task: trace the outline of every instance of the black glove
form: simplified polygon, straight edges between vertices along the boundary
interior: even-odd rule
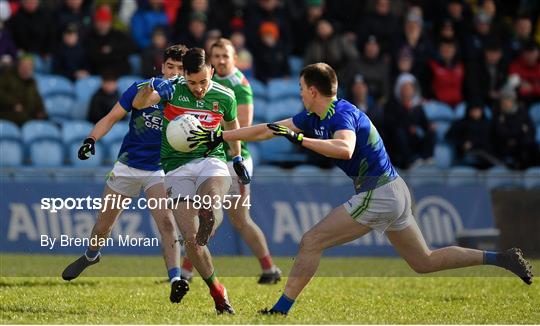
[[[91,137],[87,137],[84,141],[78,152],[78,158],[81,160],[85,160],[89,158],[90,158],[90,156],[95,154],[95,139]]]
[[[223,138],[221,130],[216,131],[214,130],[207,130],[198,125],[198,130],[191,130],[190,132],[193,136],[186,138],[193,143],[188,147],[193,148],[203,145],[207,147],[207,151],[204,154],[205,158],[207,156],[217,147],[223,142]]]
[[[267,127],[272,130],[274,135],[281,136],[285,137],[286,138],[291,142],[294,144],[301,144],[303,140],[303,134],[301,133],[297,133],[282,125],[273,123],[269,123],[268,122]]]
[[[251,178],[244,164],[243,165],[243,160],[242,156],[237,156],[233,158],[233,166],[234,170],[238,177],[241,183],[245,185],[249,184],[251,180]]]

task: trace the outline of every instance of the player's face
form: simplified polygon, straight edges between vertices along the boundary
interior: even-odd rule
[[[223,47],[213,47],[211,51],[211,62],[212,66],[216,69],[216,73],[220,76],[223,77],[231,74],[235,66],[235,55],[234,50],[231,46],[227,46]]]
[[[306,109],[311,110],[312,104],[314,100],[315,94],[313,88],[314,87],[309,87],[306,85],[303,77],[301,77],[300,80],[300,90],[303,103]]]
[[[205,66],[201,71],[197,73],[185,74],[186,81],[189,89],[194,96],[199,99],[203,98],[207,91],[210,84],[211,78],[213,74],[214,70],[213,68]]]
[[[169,79],[180,75],[183,75],[183,66],[181,61],[176,61],[170,58],[168,58],[162,65],[162,72],[163,76],[165,79]]]

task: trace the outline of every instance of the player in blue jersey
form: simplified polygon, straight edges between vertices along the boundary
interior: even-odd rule
[[[149,84],[154,88],[159,87],[153,78],[134,83],[124,92],[119,100],[108,114],[98,122],[90,134],[85,140],[78,153],[79,159],[85,160],[95,153],[95,143],[107,133],[115,123],[121,120],[130,112],[129,130],[124,139],[119,152],[117,161],[108,176],[103,196],[117,198],[118,202],[124,197],[138,197],[142,187],[148,199],[159,199],[166,198],[166,193],[164,185],[164,173],[160,163],[162,112],[160,105],[156,105],[140,110],[133,110],[133,101],[139,89]],[[171,211],[165,207],[158,207],[150,210],[161,236],[163,253],[171,284],[170,302],[179,303],[189,289],[188,282],[180,278],[179,251],[178,237]],[[165,79],[173,78],[183,73],[182,58],[188,48],[182,45],[175,45],[166,49],[163,56],[162,73]],[[99,245],[90,245],[84,255],[66,267],[62,275],[63,279],[68,281],[77,277],[89,266],[99,262],[101,254]],[[108,237],[116,221],[122,210],[116,207],[111,207],[101,210],[92,231],[91,238],[103,239]]]
[[[315,63],[302,69],[300,81],[301,95],[306,110],[291,118],[267,125],[263,124],[220,133],[201,130],[193,132],[192,142],[212,148],[223,141],[239,140],[256,141],[282,136],[294,143],[336,160],[338,166],[353,180],[356,194],[331,212],[316,225],[303,235],[298,253],[283,294],[274,306],[260,312],[267,314],[287,314],[298,296],[314,275],[324,249],[352,241],[374,230],[386,233],[387,237],[398,252],[417,273],[424,273],[483,264],[495,265],[510,270],[528,284],[532,282],[531,268],[519,249],[513,248],[503,252],[490,252],[453,246],[434,250],[429,249],[412,214],[410,193],[405,183],[393,167],[386,152],[383,142],[374,126],[366,115],[349,102],[336,98],[337,88],[337,78],[333,69],[325,63]]]

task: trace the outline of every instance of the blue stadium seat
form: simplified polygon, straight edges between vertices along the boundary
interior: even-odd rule
[[[450,121],[454,120],[454,113],[451,107],[444,103],[439,102],[435,101],[427,101],[423,106],[424,111],[428,120],[432,121],[434,120],[441,121]]]
[[[290,70],[292,76],[297,77],[299,77],[301,71],[304,66],[304,62],[303,58],[295,56],[289,56],[288,61],[289,66]]]
[[[62,124],[62,138],[65,144],[69,146],[74,142],[80,146],[80,142],[86,138],[87,138],[94,126],[94,125],[89,122],[82,120],[75,120],[71,121],[68,121]]]
[[[102,82],[100,76],[90,76],[85,78],[77,80],[75,84],[75,93],[77,102],[76,107],[72,112],[72,119],[86,119],[89,105],[91,98],[100,87]]]
[[[142,71],[142,59],[140,55],[136,54],[131,54],[130,56],[129,54],[128,61],[131,69],[131,73],[134,75],[140,75]]]
[[[471,167],[463,166],[455,166],[457,167],[452,167],[449,171],[447,175],[448,179],[447,181],[448,185],[453,186],[459,186],[478,185],[480,184],[478,172],[477,170]]]
[[[35,54],[33,56],[32,54],[32,59],[34,67],[34,71],[35,75],[37,75],[50,74],[51,70],[52,62],[52,58],[44,59],[39,55]]]
[[[263,100],[266,100],[268,95],[267,92],[267,88],[263,83],[256,79],[250,79],[249,81],[255,98],[259,98]]]
[[[441,142],[445,140],[445,136],[447,132],[451,126],[451,122],[450,122],[443,120],[435,120],[431,122],[433,122],[435,126],[435,130],[436,136],[438,142]]]
[[[270,102],[276,100],[291,97],[300,98],[300,93],[298,80],[288,79],[273,79],[268,82],[268,99]]]
[[[106,154],[105,151],[105,147],[101,144],[99,142],[95,144],[95,155],[92,155],[89,159],[85,160],[80,160],[78,157],[78,151],[80,147],[80,143],[73,142],[68,147],[68,158],[70,162],[71,166],[78,167],[82,167],[89,168],[98,167],[102,165]]]
[[[529,109],[529,113],[531,118],[536,125],[540,125],[540,102],[533,104]]]
[[[30,155],[31,165],[35,166],[44,167],[61,167],[64,163],[64,149],[61,142],[59,140],[47,139],[43,139],[41,140],[36,140],[31,143],[29,147],[29,151]]]
[[[62,76],[58,75],[37,75],[36,80],[39,92],[42,97],[45,97],[49,95],[54,95],[58,94],[70,96],[75,97],[75,92],[73,84],[70,80]]]
[[[434,156],[435,164],[438,168],[443,169],[449,168],[452,164],[454,159],[454,150],[451,145],[450,145],[446,143],[439,143],[435,145],[434,152]]]
[[[540,189],[540,166],[536,166],[538,167],[532,167],[526,170],[523,175],[524,179],[524,186],[528,189]]]
[[[102,137],[100,141],[107,145],[113,142],[118,141],[122,141],[129,130],[129,123],[126,121],[120,121],[116,123],[106,135]]]
[[[260,98],[254,98],[254,119],[261,121],[266,121],[266,114],[268,109],[267,106],[267,102],[264,100]]]
[[[120,93],[121,94],[125,91],[134,83],[143,79],[142,77],[138,76],[128,75],[130,76],[123,76],[118,79],[118,90]]]
[[[22,137],[25,144],[29,144],[35,140],[44,139],[48,139],[61,140],[61,134],[59,129],[53,122],[40,120],[32,120],[25,123],[22,127]]]
[[[455,120],[457,120],[461,119],[465,116],[466,110],[466,103],[464,102],[462,102],[456,106],[454,110]],[[491,119],[492,117],[492,113],[491,109],[487,106],[485,106],[484,109],[484,113],[487,119]]]
[[[44,98],[44,103],[47,114],[50,119],[57,122],[60,122],[72,119],[72,111],[76,109],[74,97],[61,94],[56,94],[54,95],[49,95]]]
[[[291,143],[283,137],[276,137],[269,140],[260,143],[259,147],[261,154],[261,160],[263,164],[274,163],[281,163],[304,162],[305,160],[305,155],[297,152],[297,148]]]
[[[496,188],[518,188],[522,186],[521,178],[519,173],[510,170],[504,167],[494,167],[486,171],[485,175],[485,179],[486,185],[490,190]]]
[[[251,156],[253,163],[254,168],[255,168],[259,165],[261,160],[259,146],[255,143],[248,143],[248,145],[247,146]]]
[[[13,139],[0,139],[0,167],[15,167],[23,165],[24,151],[20,141]]]
[[[0,139],[11,139],[20,140],[21,138],[21,131],[17,125],[11,121],[5,120],[0,119]]]
[[[445,185],[445,176],[443,172],[435,166],[427,165],[422,165],[413,168],[409,170],[408,177],[408,182],[413,186],[426,186],[441,185]]]
[[[269,103],[267,107],[266,118],[267,121],[277,121],[284,117],[291,117],[303,110],[303,104],[300,98],[286,98],[281,100],[276,100]]]

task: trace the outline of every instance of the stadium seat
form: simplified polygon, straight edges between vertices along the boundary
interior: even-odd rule
[[[438,142],[441,142],[445,140],[445,136],[447,132],[451,126],[451,122],[450,122],[443,120],[433,120],[435,121],[431,121],[434,123],[435,127],[436,138]]]
[[[464,102],[462,102],[456,106],[454,110],[455,116],[455,120],[457,120],[461,119],[465,116],[466,108],[466,103]],[[487,106],[484,107],[484,112],[487,119],[491,119],[492,117],[492,113],[491,109]]]
[[[30,158],[32,166],[41,167],[61,167],[64,163],[64,149],[61,142],[59,140],[47,139],[40,139],[32,142],[29,147]]]
[[[259,98],[263,100],[267,100],[267,88],[263,83],[256,79],[251,79],[249,81],[252,88],[254,98]]]
[[[305,155],[298,152],[296,147],[291,143],[283,137],[277,137],[260,143],[259,147],[261,154],[261,161],[263,164],[274,163],[278,163],[289,164],[297,162],[305,162]]]
[[[268,82],[268,99],[270,102],[272,101],[289,97],[300,98],[299,93],[300,95],[298,80],[286,79],[273,79]]]
[[[445,185],[445,176],[443,172],[435,166],[427,165],[420,165],[409,170],[408,177],[408,182],[413,186],[422,186]]]
[[[266,121],[267,105],[266,101],[260,98],[255,97],[257,98],[254,98],[254,119],[261,121]]]
[[[59,129],[53,122],[40,120],[32,120],[25,123],[22,127],[22,137],[25,144],[29,144],[35,140],[44,139],[48,139],[61,140],[61,133]]]
[[[140,55],[136,54],[131,54],[130,56],[129,54],[128,61],[130,66],[131,72],[134,75],[140,75],[142,71],[142,59]]]
[[[91,98],[94,94],[101,86],[102,81],[100,77],[96,76],[90,76],[85,78],[77,80],[75,84],[75,93],[77,102],[76,107],[72,112],[72,119],[86,119],[89,105]]]
[[[523,175],[524,181],[524,186],[528,189],[540,189],[540,166],[536,166],[538,167],[532,167],[526,170]]]
[[[107,145],[113,142],[119,141],[121,142],[122,141],[129,130],[129,123],[126,121],[120,121],[115,124],[107,134],[100,139],[103,143]]]
[[[94,126],[94,125],[89,122],[82,120],[74,120],[72,121],[68,121],[62,124],[62,137],[65,144],[69,146],[75,141],[80,147],[80,142],[86,138],[87,138]]]
[[[98,167],[102,165],[106,154],[106,148],[101,144],[99,142],[95,144],[95,155],[92,155],[89,159],[85,160],[80,160],[78,157],[78,151],[80,147],[80,143],[73,142],[68,147],[68,158],[70,162],[71,166],[89,168]]]
[[[300,98],[287,98],[286,99],[273,101],[268,104],[266,114],[266,121],[278,121],[284,117],[288,118],[293,116],[303,110],[303,104]]]
[[[9,139],[20,140],[21,138],[21,131],[17,125],[11,121],[5,120],[0,119],[0,139]]]
[[[255,168],[260,165],[260,161],[261,161],[259,146],[257,144],[253,143],[248,143],[248,145],[247,146],[251,156],[253,163],[254,168]]]
[[[143,79],[142,77],[138,76],[128,75],[130,76],[123,76],[118,79],[118,90],[121,95],[124,91],[125,91],[134,83]]]
[[[15,167],[23,165],[24,153],[23,146],[22,148],[21,142],[14,139],[0,139],[0,167],[4,168],[5,167]]]
[[[301,71],[304,66],[304,62],[303,58],[295,56],[289,56],[288,61],[289,66],[290,70],[292,76],[297,77],[299,77]]]
[[[435,164],[438,168],[443,169],[449,168],[452,165],[454,157],[454,151],[451,145],[450,145],[446,143],[439,143],[435,145],[434,152],[434,156]]]
[[[62,94],[57,94],[53,95],[49,95],[44,98],[44,103],[47,114],[50,120],[52,120],[56,122],[60,122],[72,119],[72,111],[77,108],[75,106],[75,101],[73,97]]]
[[[447,184],[450,186],[461,186],[478,185],[480,184],[478,172],[477,170],[471,167],[463,166],[452,167],[448,172],[447,177]]]
[[[531,118],[536,125],[540,125],[540,102],[534,104],[530,107],[529,112]]]
[[[450,121],[454,120],[454,113],[451,107],[444,103],[439,102],[435,101],[427,101],[423,106],[424,111],[428,120],[433,121],[435,120],[440,121]]]
[[[510,170],[505,167],[501,167],[497,166],[490,169],[485,172],[485,179],[486,185],[488,189],[503,188],[519,188],[522,184],[520,175],[516,172]]]
[[[41,55],[34,54],[33,56],[32,54],[32,58],[34,69],[35,76],[36,75],[50,74],[51,70],[52,62],[52,58],[48,57],[50,58],[45,59],[40,56]]]
[[[68,79],[62,76],[56,75],[37,75],[36,79],[38,90],[42,97],[46,97],[50,95],[56,95],[58,94],[75,97],[75,91],[73,83]]]

